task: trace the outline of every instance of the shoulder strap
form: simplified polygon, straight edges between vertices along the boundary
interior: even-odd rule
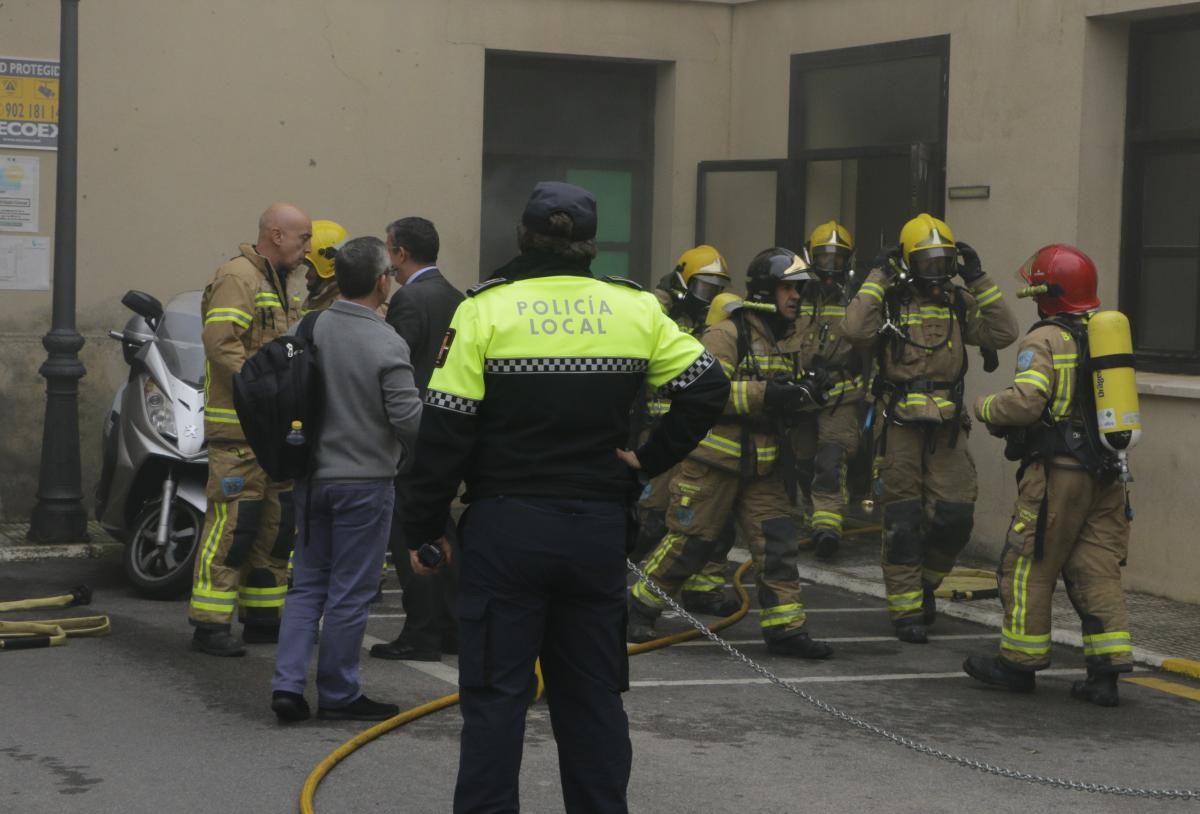
[[[324,311],[314,311],[304,316],[301,320],[296,331],[296,336],[305,340],[311,345],[315,346],[314,335],[316,321]]]
[[[646,290],[637,282],[624,277],[614,276],[607,276],[600,279],[605,282],[625,286],[640,291]]]
[[[474,297],[483,292],[513,282],[512,280],[501,277],[493,277],[468,288],[465,293],[467,297]]]

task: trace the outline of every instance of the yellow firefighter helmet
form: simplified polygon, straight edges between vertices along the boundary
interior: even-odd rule
[[[312,225],[311,252],[304,258],[322,280],[334,277],[334,259],[340,246],[346,241],[349,233],[339,224],[330,220],[314,220]]]

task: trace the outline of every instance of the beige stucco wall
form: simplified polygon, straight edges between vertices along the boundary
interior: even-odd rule
[[[128,315],[117,303],[124,290],[139,286],[164,299],[181,290],[201,287],[241,241],[253,239],[257,215],[273,199],[293,200],[315,217],[337,218],[352,234],[381,233],[386,223],[405,214],[423,214],[436,222],[442,239],[442,266],[461,287],[477,280],[481,182],[484,60],[487,49],[644,60],[659,63],[653,246],[655,262],[663,266],[692,237],[696,162],[726,153],[731,8],[720,4],[647,0],[352,0],[336,4],[321,0],[215,0],[199,4],[110,0],[81,4],[78,310],[88,376],[81,382],[84,494],[89,497],[98,468],[99,424],[125,368],[104,329],[122,326]],[[24,517],[32,505],[37,476],[45,384],[36,371],[45,356],[39,341],[49,326],[49,292],[5,292],[0,301],[0,458],[0,520]],[[38,0],[10,0],[0,6],[0,32],[22,32],[20,37],[1,35],[0,55],[57,58],[59,5]],[[53,233],[54,152],[42,156],[42,234]]]
[[[993,0],[906,0],[901,14],[893,0],[765,0],[739,8],[734,18],[731,158],[769,158],[786,156],[790,54],[950,34],[947,186],[990,184],[990,199],[947,201],[946,219],[958,236],[978,249],[987,268],[1011,298],[1017,287],[1015,270],[1038,246],[1057,241],[1075,243],[1090,253],[1102,272],[1102,300],[1112,308],[1117,302],[1128,22],[1146,11],[1194,11],[1195,3],[1066,0],[1050,3],[1000,2]],[[1200,418],[1200,401],[1142,396],[1146,438],[1135,454],[1134,504],[1137,514],[1125,583],[1131,588],[1200,602],[1200,548],[1194,542],[1195,517],[1185,493],[1200,477],[1200,459],[1184,454],[1180,445]],[[1015,493],[1013,466],[1003,460],[999,443],[978,431],[970,440],[981,484],[973,551],[991,557],[999,552]],[[976,362],[968,383],[969,395],[1000,389],[1011,378],[1016,346],[1001,352],[1001,367],[994,375],[983,374]],[[1010,299],[1024,326],[1037,319],[1032,303]]]

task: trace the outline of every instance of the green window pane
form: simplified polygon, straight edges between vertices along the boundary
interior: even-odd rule
[[[625,243],[630,241],[632,213],[632,173],[623,171],[567,170],[567,182],[588,189],[596,197],[598,212],[598,227],[597,242]]]
[[[594,277],[599,278],[608,276],[629,277],[629,253],[624,251],[599,251],[596,257],[591,264],[591,270]]]

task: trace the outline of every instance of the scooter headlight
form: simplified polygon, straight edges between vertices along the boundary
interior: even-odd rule
[[[173,411],[173,406],[170,401],[155,383],[148,380],[145,387],[145,402],[150,423],[159,434],[172,439],[177,438],[177,434]]]

